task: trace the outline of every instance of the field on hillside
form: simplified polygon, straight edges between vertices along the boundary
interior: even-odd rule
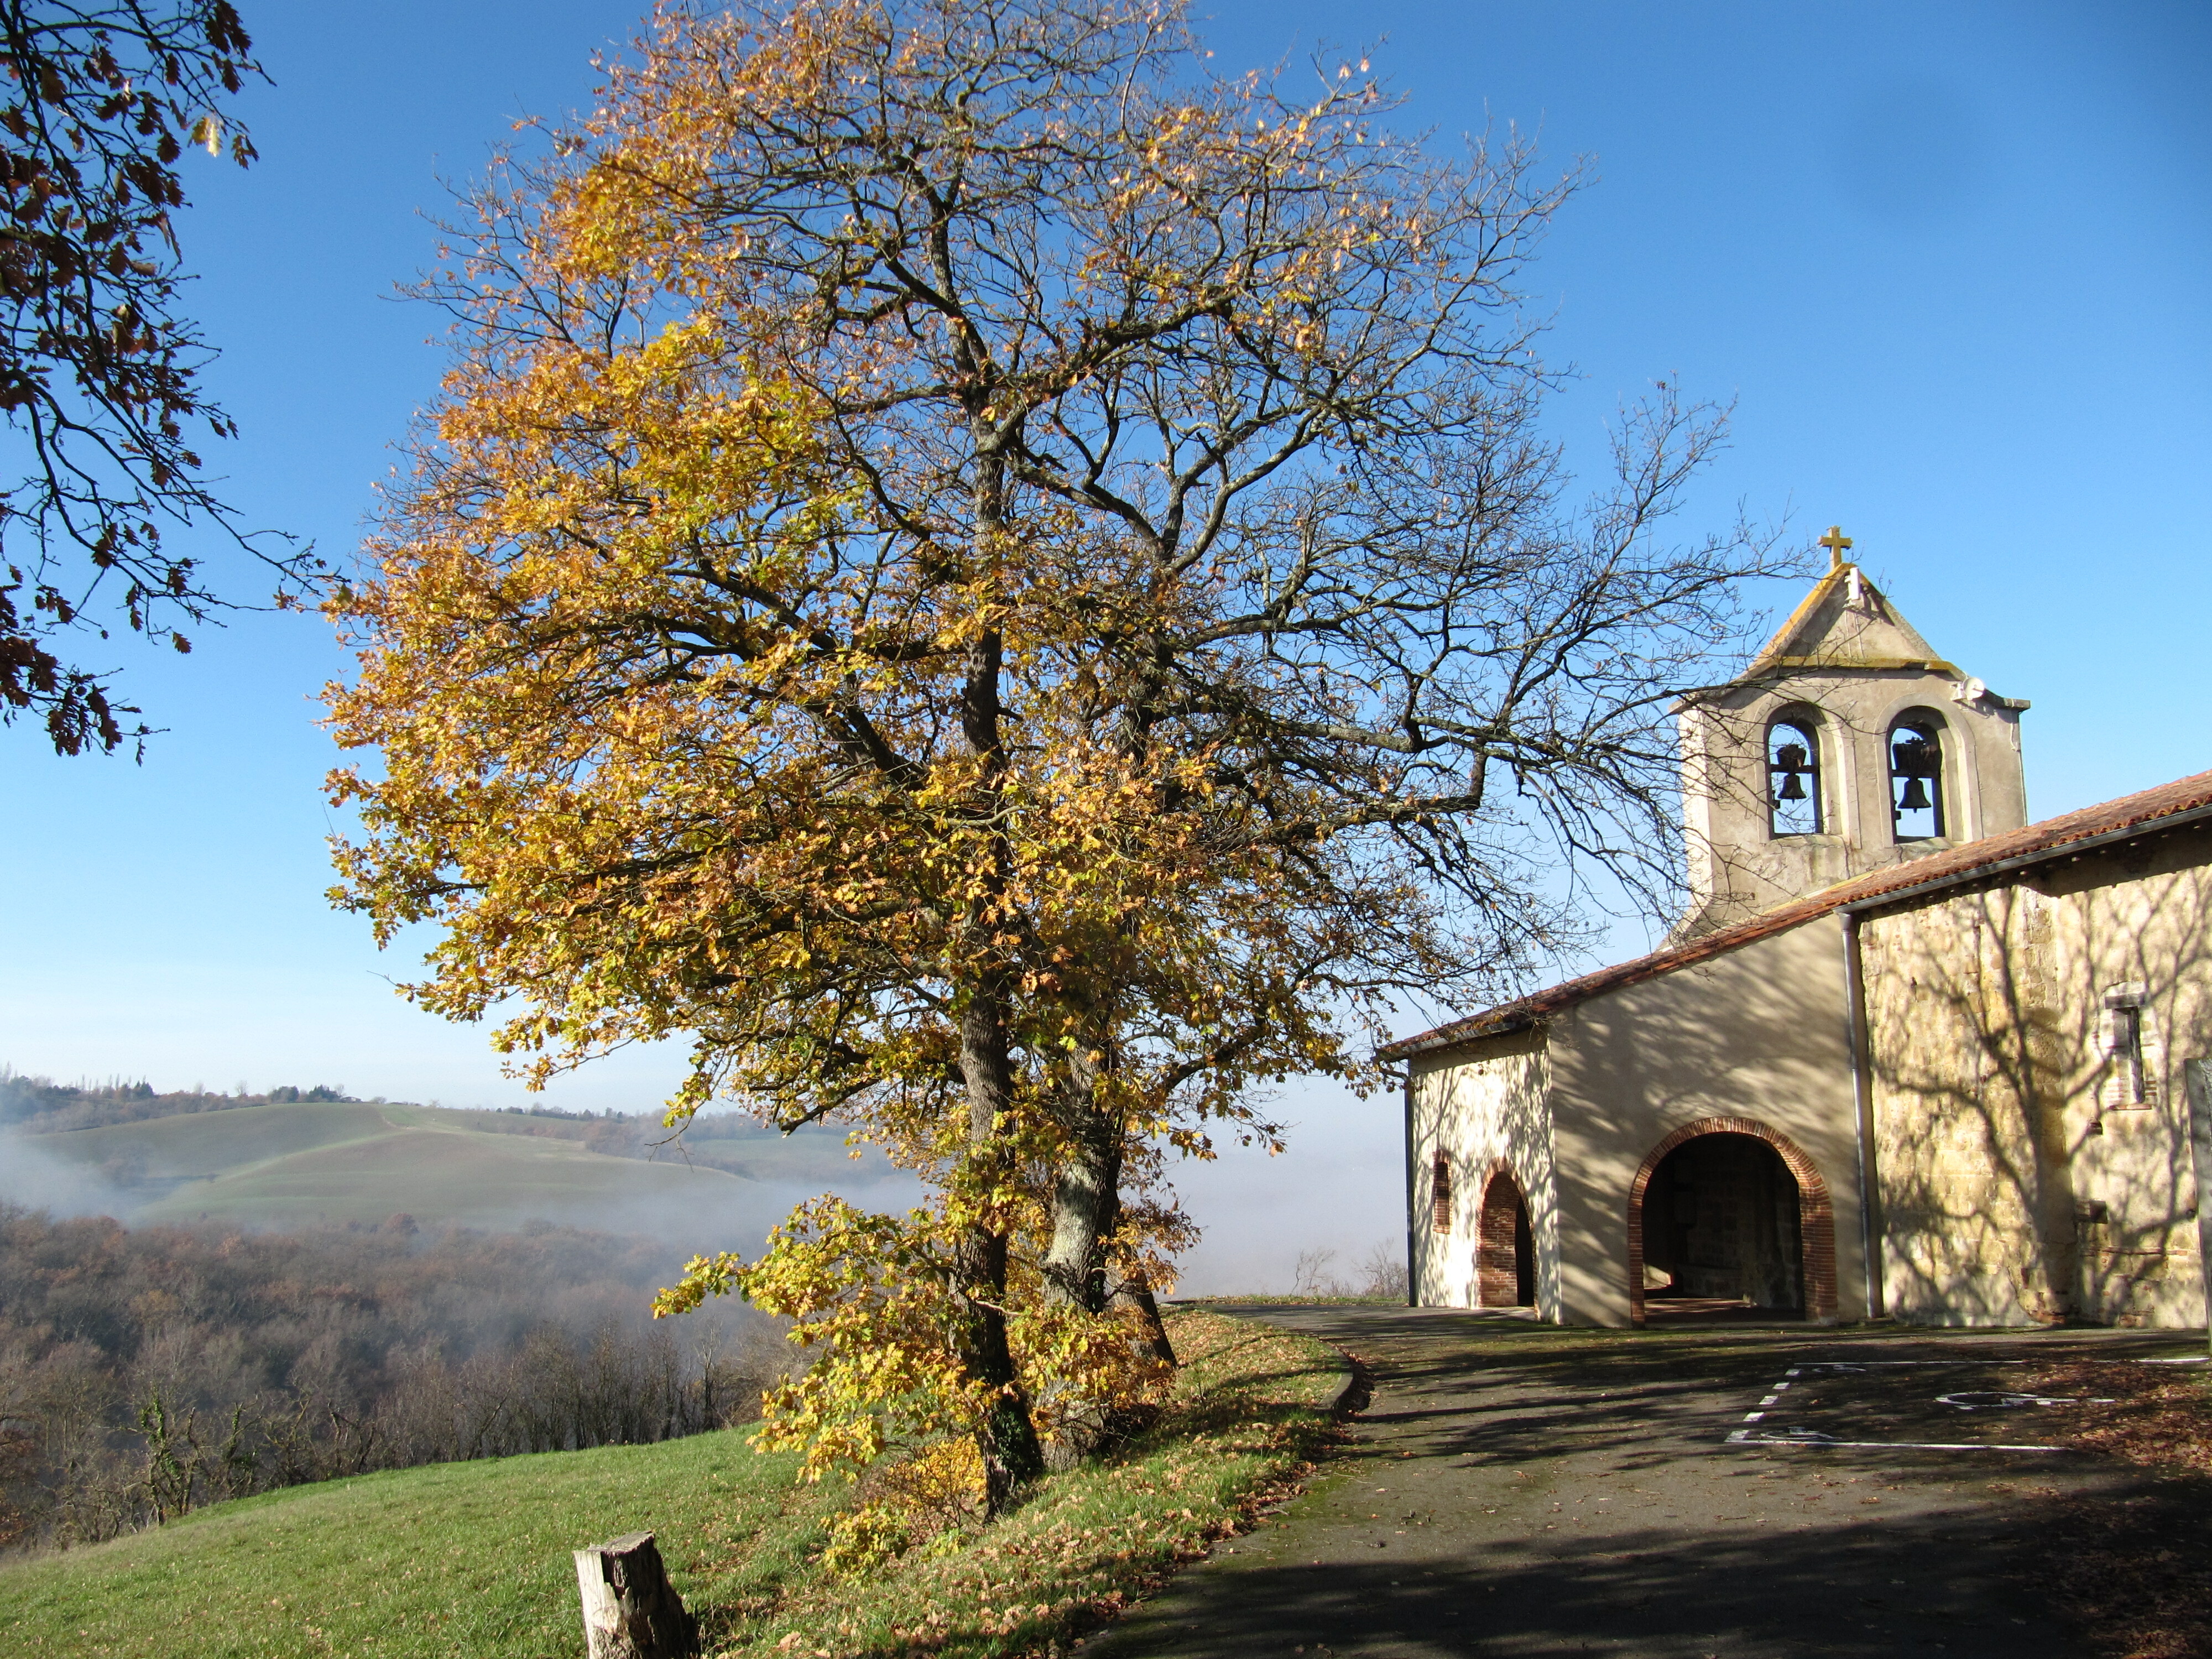
[[[127,1540],[0,1568],[0,1650],[123,1659],[276,1659],[304,1655],[480,1656],[528,1659],[582,1652],[571,1550],[641,1527],[657,1530],[684,1589],[694,1595],[708,1577],[735,1590],[796,1566],[830,1493],[792,1485],[793,1459],[757,1456],[741,1430],[665,1443],[433,1466],[285,1490],[216,1507]],[[720,1567],[742,1539],[746,1563],[733,1577]]]
[[[708,1652],[762,1659],[785,1653],[996,1655],[1026,1652],[1094,1625],[1212,1539],[1249,1526],[1256,1494],[1291,1475],[1317,1443],[1348,1374],[1339,1357],[1312,1340],[1210,1314],[1176,1313],[1171,1327],[1186,1361],[1175,1407],[1158,1427],[1107,1462],[1047,1480],[1022,1507],[991,1528],[969,1527],[852,1577],[832,1577],[813,1559],[849,1486],[793,1485],[791,1457],[756,1455],[740,1430],[670,1443],[425,1468],[297,1488],[219,1506],[118,1541],[0,1567],[0,1650],[67,1659],[297,1659],[337,1653],[401,1659],[568,1659],[584,1651],[570,1550],[636,1528],[654,1529],[679,1590],[702,1619]]]
[[[643,1232],[705,1248],[740,1240],[748,1248],[799,1198],[834,1187],[885,1206],[905,1203],[909,1188],[878,1158],[855,1164],[835,1135],[784,1138],[765,1130],[705,1141],[724,1168],[687,1158],[679,1146],[649,1158],[605,1155],[584,1143],[592,1121],[416,1106],[345,1102],[260,1105],[22,1137],[15,1144],[105,1183],[103,1206],[134,1224],[198,1223],[283,1228],[379,1222],[403,1212],[423,1224],[508,1229],[540,1218],[615,1232]]]
[[[207,1179],[289,1156],[396,1133],[385,1106],[363,1103],[257,1106],[24,1137],[24,1145],[112,1173],[113,1177],[150,1191]]]

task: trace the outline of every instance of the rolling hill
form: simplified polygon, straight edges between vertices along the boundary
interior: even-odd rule
[[[692,1162],[674,1147],[649,1157],[611,1155],[586,1143],[606,1122],[350,1101],[257,1105],[14,1138],[9,1159],[18,1166],[5,1194],[21,1202],[103,1211],[133,1224],[201,1222],[276,1228],[380,1222],[403,1212],[422,1224],[509,1229],[538,1220],[661,1237],[691,1248],[750,1248],[800,1198],[830,1188],[881,1208],[910,1202],[911,1185],[877,1157],[854,1162],[834,1133],[783,1137],[754,1126],[715,1125]]]

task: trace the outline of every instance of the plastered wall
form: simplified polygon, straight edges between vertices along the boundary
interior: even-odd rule
[[[1839,921],[1825,916],[1705,963],[1590,999],[1553,1024],[1549,1033],[1552,1107],[1555,1132],[1559,1317],[1563,1322],[1614,1326],[1629,1323],[1627,1199],[1642,1162],[1669,1133],[1707,1118],[1747,1119],[1778,1132],[1808,1157],[1828,1191],[1834,1219],[1836,1288],[1842,1318],[1864,1316],[1864,1282],[1849,1018]]]
[[[1535,1252],[1537,1309],[1540,1317],[1556,1318],[1558,1273],[1547,1060],[1543,1033],[1533,1029],[1492,1038],[1417,1068],[1413,1072],[1413,1280],[1419,1305],[1468,1308],[1480,1304],[1475,1287],[1477,1224],[1485,1180],[1502,1160],[1521,1183],[1528,1204]],[[1433,1227],[1435,1160],[1439,1151],[1448,1156],[1454,1176],[1446,1231]]]
[[[1862,920],[1877,1168],[1883,1215],[1885,1292],[1893,1314],[1916,1323],[2014,1324],[2076,1316],[2110,1323],[2183,1326],[2204,1322],[2182,1061],[2212,1050],[2212,836],[2194,828],[2057,866],[2044,865],[2003,884]],[[2131,984],[2142,987],[2148,1103],[2136,1107],[2111,1101],[2106,993]]]
[[[1539,1315],[1565,1323],[1617,1326],[1630,1323],[1627,1202],[1637,1170],[1662,1140],[1705,1119],[1748,1120],[1777,1132],[1809,1159],[1828,1193],[1834,1218],[1836,1285],[1843,1317],[1863,1315],[1865,1291],[1856,1126],[1840,923],[1829,916],[1661,978],[1602,994],[1549,1020],[1544,1029],[1487,1040],[1425,1061],[1411,1077],[1414,1283],[1423,1305],[1474,1306],[1474,1242],[1482,1174],[1504,1158],[1523,1180],[1535,1239]],[[1434,1158],[1440,1149],[1451,1157],[1455,1176],[1448,1231],[1432,1230]]]
[[[2020,828],[2026,821],[2017,710],[1992,698],[1961,702],[1955,684],[1941,674],[1799,675],[1778,690],[1742,687],[1698,712],[1685,740],[1703,751],[1705,791],[1690,804],[1692,910],[1683,933],[1705,932],[1852,877],[1971,840]],[[1887,744],[1893,722],[1910,715],[1935,727],[1944,760],[1942,786],[1948,834],[1940,838],[1899,842],[1891,812]],[[1790,718],[1809,732],[1820,756],[1823,833],[1775,836],[1770,831],[1766,737],[1769,722]]]

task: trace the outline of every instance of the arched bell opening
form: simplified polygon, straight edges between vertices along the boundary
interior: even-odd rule
[[[1826,1183],[1801,1147],[1753,1119],[1717,1118],[1686,1126],[1667,1137],[1647,1156],[1631,1185],[1627,1211],[1631,1322],[1642,1325],[1652,1316],[1800,1317],[1832,1323],[1837,1306],[1833,1212]]]
[[[1774,838],[1820,834],[1825,830],[1824,805],[1818,737],[1808,715],[1793,712],[1771,722],[1767,729],[1769,832]]]
[[[1477,1305],[1483,1308],[1533,1307],[1536,1300],[1533,1232],[1524,1193],[1510,1170],[1500,1167],[1491,1177],[1483,1193],[1478,1225],[1476,1267]]]
[[[1887,742],[1894,840],[1902,842],[1944,838],[1949,833],[1942,721],[1929,711],[1916,710],[1899,717],[1890,727]]]

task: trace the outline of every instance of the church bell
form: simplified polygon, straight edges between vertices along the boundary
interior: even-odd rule
[[[1936,775],[1941,760],[1936,744],[1923,733],[1909,732],[1899,736],[1892,750],[1893,778],[1903,779],[1905,786],[1896,802],[1896,813],[1930,810],[1933,805],[1927,780]]]
[[[1781,775],[1781,782],[1775,797],[1777,803],[1802,801],[1808,798],[1802,775],[1810,770],[1808,750],[1802,744],[1786,743],[1778,746],[1774,752],[1772,769]]]

